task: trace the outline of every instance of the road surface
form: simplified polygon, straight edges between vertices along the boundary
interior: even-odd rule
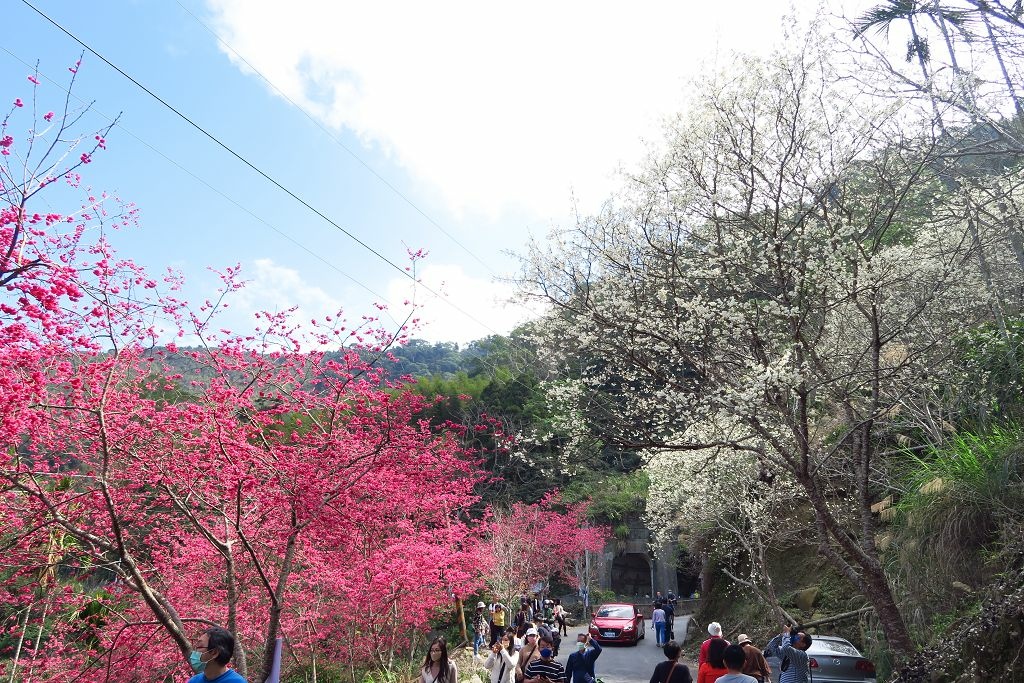
[[[597,676],[606,683],[648,683],[655,666],[665,659],[662,650],[656,646],[654,630],[648,622],[645,638],[636,646],[626,645],[604,645],[595,667]],[[563,637],[562,645],[557,659],[564,665],[568,656],[574,649],[576,631],[570,628],[568,637]],[[677,635],[686,634],[690,615],[676,617],[675,631]],[[695,662],[680,660],[689,667],[692,678],[696,680],[697,671]]]

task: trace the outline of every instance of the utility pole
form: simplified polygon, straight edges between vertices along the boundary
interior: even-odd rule
[[[587,617],[590,612],[589,594],[590,582],[590,555],[589,550],[585,550],[584,584],[584,591],[583,595],[584,603],[584,616]]]
[[[655,574],[655,564],[656,560],[653,554],[651,554],[650,561],[650,567],[651,591],[650,594],[653,601],[656,594],[655,585],[656,585]]]

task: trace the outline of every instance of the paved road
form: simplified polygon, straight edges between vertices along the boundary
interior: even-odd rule
[[[656,646],[653,628],[648,624],[644,639],[636,646],[622,645],[605,645],[601,654],[596,663],[596,675],[606,683],[648,683],[655,666],[665,659],[662,650]],[[575,632],[570,629],[568,638],[563,638],[562,648],[557,659],[564,664],[569,653],[573,651]],[[675,633],[685,635],[690,616],[676,617]],[[692,676],[695,681],[697,670],[694,662],[682,660],[690,669]]]

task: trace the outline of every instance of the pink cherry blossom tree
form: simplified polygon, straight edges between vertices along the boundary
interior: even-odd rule
[[[428,402],[389,380],[375,362],[408,333],[385,329],[371,316],[351,328],[340,316],[299,328],[290,314],[262,314],[254,333],[238,336],[217,327],[218,314],[241,284],[238,268],[226,269],[218,296],[194,308],[179,298],[177,275],[151,279],[141,267],[116,255],[107,232],[134,221],[134,210],[109,197],[89,195],[78,212],[38,215],[29,210],[38,191],[60,179],[73,191],[82,191],[76,170],[106,146],[106,129],[90,137],[96,143],[75,157],[88,135],[65,141],[85,113],[39,114],[24,144],[13,141],[13,118],[27,107],[18,99],[2,127],[4,161],[0,275],[0,436],[6,458],[0,473],[0,539],[6,560],[0,571],[2,632],[18,642],[2,673],[25,680],[118,680],[144,650],[151,680],[182,674],[194,634],[208,624],[223,624],[239,636],[236,665],[254,681],[264,680],[276,638],[285,637],[291,661],[334,660],[389,665],[378,653],[394,651],[459,596],[481,587],[481,553],[476,531],[466,520],[481,473],[451,424],[436,429],[420,416]],[[172,338],[188,341],[187,349],[166,342]],[[31,162],[43,146],[43,163]]]
[[[490,589],[507,604],[514,604],[513,599],[537,584],[549,585],[552,579],[557,578],[574,585],[579,581],[574,568],[578,559],[586,552],[600,552],[609,537],[609,528],[598,525],[590,525],[587,521],[588,501],[567,505],[561,502],[557,493],[550,493],[537,504],[514,503],[506,510],[494,510],[488,526],[488,547],[491,558],[491,570],[487,578]]]

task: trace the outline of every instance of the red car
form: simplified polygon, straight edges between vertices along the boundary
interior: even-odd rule
[[[605,604],[593,613],[589,629],[591,637],[601,643],[627,643],[635,645],[645,637],[645,621],[643,616],[634,604]]]

